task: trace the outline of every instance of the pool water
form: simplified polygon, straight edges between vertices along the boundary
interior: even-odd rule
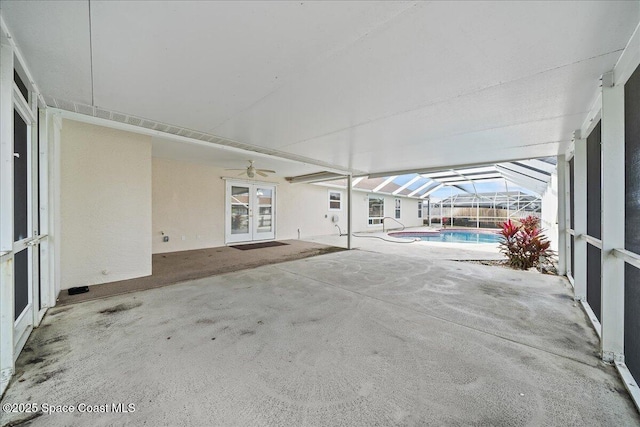
[[[498,243],[501,239],[501,235],[491,232],[456,231],[441,231],[437,234],[409,234],[399,233],[393,237],[408,238],[414,239],[418,238],[424,241],[458,243]]]

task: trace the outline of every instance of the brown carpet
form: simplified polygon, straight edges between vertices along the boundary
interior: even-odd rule
[[[165,286],[185,281],[246,269],[345,250],[344,248],[330,246],[298,240],[287,240],[285,245],[269,247],[248,251],[240,251],[230,247],[222,247],[158,254],[152,255],[152,275],[144,277],[90,286],[88,293],[69,296],[66,290],[61,291],[58,300],[58,305],[64,305]]]

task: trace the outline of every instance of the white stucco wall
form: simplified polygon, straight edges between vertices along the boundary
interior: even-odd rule
[[[153,209],[152,246],[153,253],[160,253],[212,247],[224,245],[224,202],[225,186],[217,169],[203,164],[157,158],[153,157],[152,162],[152,205]],[[163,242],[163,233],[170,238],[168,242]]]
[[[225,181],[221,178],[229,174],[223,169],[201,163],[153,157],[152,161],[153,205],[152,253],[161,253],[221,246],[225,245]],[[263,181],[277,184],[276,197],[276,239],[292,239],[303,238],[339,233],[336,224],[345,232],[347,224],[346,190],[308,184],[291,184],[282,178],[270,177]],[[353,227],[356,232],[381,230],[383,226],[368,226],[368,202],[367,193],[354,191]],[[422,225],[422,220],[417,217],[417,200],[402,198],[400,221],[408,227]],[[329,210],[328,195],[329,190],[342,192],[344,197],[341,211]],[[385,196],[385,216],[394,217],[394,196]],[[387,226],[401,227],[390,220]],[[339,219],[337,223],[332,222],[333,215],[337,215]],[[170,237],[168,242],[163,242],[163,234]]]
[[[153,225],[152,237],[153,253],[161,253],[221,246],[225,246],[225,181],[221,178],[229,174],[223,169],[205,164],[162,158],[153,158],[153,202]],[[305,184],[290,184],[282,178],[269,177],[263,181],[277,184],[276,195],[276,239],[297,239],[299,229],[301,238],[336,233],[337,229],[331,221],[332,214],[337,214],[340,219],[338,223],[344,230],[346,226],[346,203],[341,211],[328,211],[328,188]],[[163,242],[163,234],[170,237],[168,242]]]
[[[551,176],[550,181],[545,192],[542,196],[541,209],[541,227],[545,230],[544,234],[548,237],[551,243],[551,250],[558,252],[558,225],[557,221],[558,217],[558,192],[557,187],[558,181],[557,174],[555,171]]]
[[[151,141],[149,137],[108,128],[67,120],[63,120],[60,138],[60,247],[61,289],[85,285],[90,285],[151,275]]]

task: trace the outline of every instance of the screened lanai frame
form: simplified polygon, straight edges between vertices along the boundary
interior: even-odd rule
[[[541,217],[542,195],[547,191],[552,176],[556,170],[556,157],[551,157],[540,158],[490,164],[395,174],[379,174],[353,178],[352,189],[356,190],[384,195],[399,196],[423,200],[424,208],[423,218],[426,225],[451,225],[475,227],[495,228],[508,219],[517,219],[531,215]],[[347,179],[325,181],[325,185],[345,187]]]

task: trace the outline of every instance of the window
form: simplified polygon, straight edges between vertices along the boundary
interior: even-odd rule
[[[374,225],[381,224],[384,216],[384,198],[379,196],[375,196],[369,195],[368,201],[369,205],[369,214],[368,225]]]
[[[338,211],[342,210],[341,199],[342,201],[342,193],[341,191],[329,190],[328,195],[329,193],[329,210],[332,211]]]
[[[401,217],[401,200],[399,199],[395,199],[395,219],[400,219]]]
[[[14,70],[14,81],[16,84],[18,88],[20,93],[22,94],[24,98],[27,103],[29,102],[29,91],[27,87],[24,83],[23,80],[18,73],[17,70]]]
[[[424,202],[420,201],[418,203],[418,218],[422,218],[423,214],[423,203]]]

